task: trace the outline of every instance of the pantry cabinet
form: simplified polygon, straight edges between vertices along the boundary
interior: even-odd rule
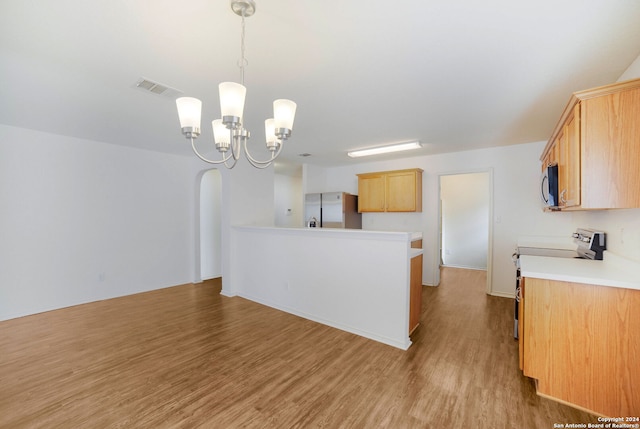
[[[358,174],[358,212],[422,212],[422,169],[408,169],[391,171]]]
[[[579,92],[573,94],[541,156],[543,170],[549,165],[558,165],[559,200],[559,209],[565,210],[627,208],[640,208],[640,127],[637,122],[640,117],[640,78]]]

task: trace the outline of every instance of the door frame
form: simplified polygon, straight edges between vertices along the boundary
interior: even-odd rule
[[[493,291],[492,274],[493,268],[493,224],[494,202],[494,172],[492,167],[486,168],[472,169],[438,173],[438,239],[436,244],[435,257],[435,265],[439,270],[442,266],[441,261],[442,233],[442,202],[441,197],[442,177],[445,176],[484,173],[488,173],[488,200],[489,207],[487,231],[488,235],[487,254],[486,287],[486,293],[491,295]]]

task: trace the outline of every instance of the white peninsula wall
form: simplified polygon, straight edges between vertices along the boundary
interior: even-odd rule
[[[239,226],[232,227],[229,275],[223,285],[222,295],[238,296],[321,323],[406,350],[411,344],[409,336],[409,306],[410,258],[422,250],[410,248],[412,233],[332,229],[280,228]]]

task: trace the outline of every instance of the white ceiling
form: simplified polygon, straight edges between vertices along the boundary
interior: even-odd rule
[[[346,157],[347,150],[417,139],[424,144],[421,155],[547,140],[571,92],[614,82],[640,54],[640,0],[484,0],[407,0],[403,1],[285,0],[257,0],[256,14],[246,21],[247,95],[244,124],[253,134],[251,144],[262,149],[264,139],[263,120],[271,116],[271,101],[287,97],[299,103],[292,138],[286,143],[282,158],[291,162],[336,165],[357,162]],[[180,133],[174,99],[137,90],[134,83],[143,76],[204,100],[203,133],[197,143],[205,147],[212,139],[209,121],[218,117],[217,83],[239,78],[240,19],[230,9],[229,0],[1,0],[0,5],[0,123],[65,135],[170,153],[190,155],[190,146]],[[297,155],[306,152],[313,155],[304,159]],[[266,154],[256,149],[256,158]]]

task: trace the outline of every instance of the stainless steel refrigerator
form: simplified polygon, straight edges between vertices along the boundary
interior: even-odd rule
[[[361,214],[357,210],[358,204],[357,195],[353,195],[345,192],[330,192],[328,193],[314,193],[305,195],[305,224],[309,227],[339,228],[358,229],[362,229],[362,221]]]

